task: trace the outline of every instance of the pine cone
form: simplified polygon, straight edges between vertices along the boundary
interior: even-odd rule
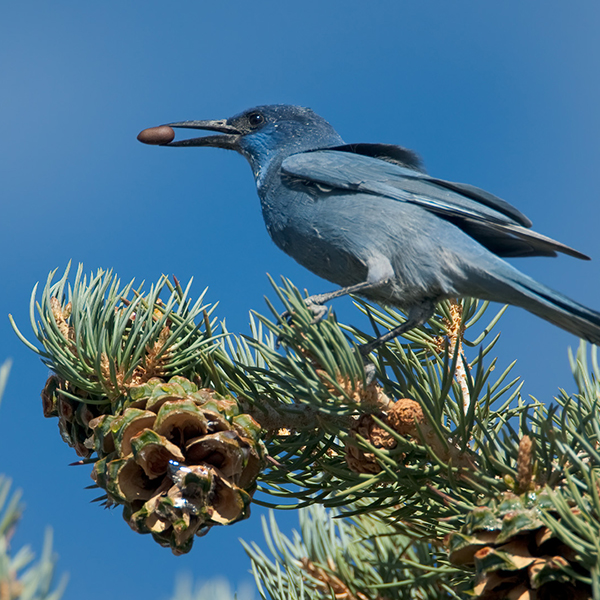
[[[119,406],[119,414],[98,414],[98,407],[63,396],[57,390],[68,389],[68,384],[53,376],[48,381],[43,393],[44,412],[48,416],[58,416],[63,438],[86,458],[96,451],[97,457],[91,477],[107,494],[107,503],[124,505],[124,518],[134,530],[140,533],[151,533],[159,544],[170,547],[175,554],[186,553],[191,549],[194,535],[204,535],[213,525],[227,525],[249,517],[251,497],[255,490],[257,477],[264,467],[264,448],[260,439],[260,425],[248,414],[239,414],[237,402],[221,396],[211,389],[201,389],[185,378],[176,376],[167,381],[154,377],[144,384],[130,387],[127,398]]]
[[[350,469],[355,472],[375,474],[380,472],[381,468],[374,454],[362,450],[359,446],[357,440],[357,434],[367,440],[376,448],[389,449],[395,448],[397,443],[393,436],[384,429],[376,424],[371,414],[362,414],[350,429],[345,448],[346,454],[346,461]],[[385,422],[393,429],[402,435],[417,438],[417,423],[421,424],[425,422],[422,410],[418,403],[410,399],[400,399],[395,402],[388,401],[386,405],[387,411],[375,414],[379,419]]]
[[[89,424],[96,417],[100,415],[105,408],[104,406],[84,402],[85,394],[64,380],[53,374],[47,381],[41,394],[44,417],[59,417],[59,430],[63,441],[75,449],[78,455],[84,458],[89,458],[94,450],[86,445],[90,432]]]
[[[476,584],[469,594],[481,600],[501,600],[505,598],[513,598],[521,600],[586,600],[592,598],[591,589],[573,576],[576,573],[584,577],[588,576],[577,562],[574,550],[553,536],[550,530],[540,520],[541,511],[552,507],[549,497],[543,493],[529,493],[518,496],[509,493],[499,502],[494,502],[489,506],[477,508],[468,517],[462,532],[451,534],[447,539],[451,562],[456,565],[474,565],[477,573]]]
[[[366,473],[375,474],[380,472],[381,468],[376,459],[373,453],[365,452],[358,446],[357,439],[357,434],[372,443],[376,448],[393,449],[396,445],[396,440],[386,431],[375,423],[372,415],[365,414],[360,416],[351,429],[345,445],[346,457],[346,462],[351,470],[358,473]],[[387,417],[381,413],[376,415],[384,421]]]

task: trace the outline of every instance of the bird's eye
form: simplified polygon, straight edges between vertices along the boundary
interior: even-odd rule
[[[257,127],[263,124],[265,120],[264,116],[261,113],[255,112],[248,115],[248,122],[251,127]]]

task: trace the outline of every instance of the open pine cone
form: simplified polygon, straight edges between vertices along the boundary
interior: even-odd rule
[[[462,532],[451,534],[447,539],[451,562],[456,565],[474,565],[477,575],[476,583],[469,595],[480,600],[502,600],[506,598],[522,600],[587,600],[592,598],[591,588],[580,581],[590,574],[584,572],[576,559],[575,551],[553,535],[540,519],[540,511],[553,508],[549,498],[545,493],[530,492],[522,495],[507,494],[501,501],[477,508],[469,516]]]
[[[200,389],[189,380],[175,375],[167,382],[159,378],[152,378],[144,384],[130,387],[126,398],[117,414],[94,415],[97,410],[94,405],[68,398],[56,390],[68,390],[69,384],[52,375],[43,392],[45,416],[59,416],[59,426],[64,439],[76,448],[80,455],[89,456],[95,451],[99,460],[95,462],[92,477],[98,486],[106,491],[108,504],[124,505],[124,518],[134,530],[140,533],[151,533],[159,544],[170,547],[175,554],[187,553],[191,548],[194,535],[203,535],[214,525],[227,525],[248,517],[251,497],[255,490],[257,477],[264,467],[264,448],[259,436],[261,427],[250,415],[239,413],[237,403],[209,389]]]

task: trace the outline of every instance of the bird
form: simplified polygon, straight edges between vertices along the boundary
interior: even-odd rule
[[[308,108],[284,104],[257,106],[227,119],[179,121],[140,132],[139,141],[171,147],[214,147],[237,151],[250,162],[266,227],[275,245],[311,272],[341,288],[309,297],[306,301],[318,317],[329,300],[347,294],[356,294],[376,303],[400,308],[406,315],[406,321],[361,348],[362,355],[426,322],[434,313],[436,304],[445,299],[470,297],[517,306],[593,344],[600,345],[600,314],[522,273],[504,259],[517,257],[552,256],[562,253],[579,259],[590,260],[585,254],[532,230],[532,222],[511,204],[474,185],[452,182],[428,175],[417,153],[401,146],[379,143],[346,143],[329,122]],[[173,128],[201,130],[216,134],[175,141]]]

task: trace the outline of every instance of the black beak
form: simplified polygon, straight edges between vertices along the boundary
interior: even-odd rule
[[[140,142],[151,145],[172,146],[201,146],[216,147],[235,150],[239,150],[239,140],[243,134],[243,132],[228,124],[226,120],[206,120],[204,121],[188,121],[172,123],[156,127],[149,128],[142,131],[137,138]],[[223,134],[190,139],[173,142],[175,135],[172,127],[183,128],[198,129],[219,132]]]
[[[227,124],[226,120],[197,120],[193,121],[176,122],[167,124],[169,127],[195,129],[220,132],[223,135],[215,135],[189,139],[167,143],[166,146],[201,146],[216,147],[234,150],[238,148],[239,137],[243,134],[239,130],[232,126]]]

